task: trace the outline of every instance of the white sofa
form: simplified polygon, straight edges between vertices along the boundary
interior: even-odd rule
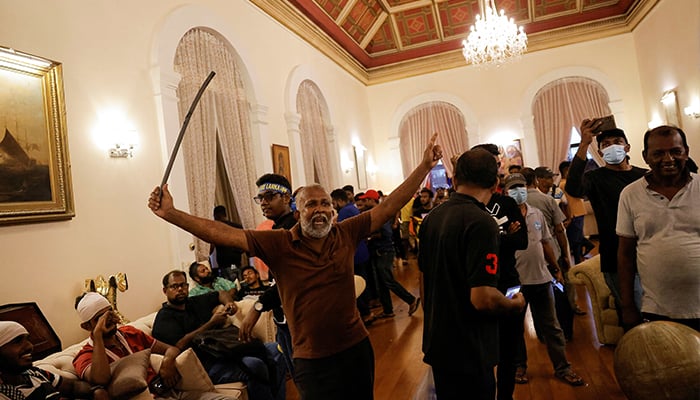
[[[77,379],[77,375],[72,363],[74,357],[87,341],[87,338],[81,342],[67,347],[60,352],[52,354],[41,360],[34,362],[35,366],[65,377]],[[270,342],[275,341],[276,327],[272,319],[271,312],[266,312],[260,318],[254,329],[254,336],[266,342]],[[245,384],[241,382],[235,382],[215,386],[216,390],[229,396],[236,399],[247,400],[248,398]],[[231,318],[233,324],[239,327],[246,314],[253,307],[254,300],[243,300],[237,303],[239,311]],[[149,334],[152,332],[152,326],[157,312],[154,312],[129,323],[129,324]]]

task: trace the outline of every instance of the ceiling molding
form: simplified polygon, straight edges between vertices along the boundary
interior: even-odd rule
[[[248,0],[267,14],[321,52],[365,85],[371,85],[388,82],[414,76],[466,66],[460,49],[451,50],[436,54],[393,63],[376,67],[366,68],[349,52],[339,44],[298,9],[287,0]],[[528,53],[599,39],[632,32],[660,0],[639,0],[626,14],[534,33],[528,35]]]

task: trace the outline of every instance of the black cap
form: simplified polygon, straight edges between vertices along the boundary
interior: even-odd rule
[[[535,171],[535,176],[538,178],[550,178],[559,174],[555,174],[550,168],[542,166],[541,166],[536,168],[535,167],[534,173]]]
[[[521,174],[519,173],[514,173],[509,175],[505,178],[504,185],[504,189],[507,190],[511,188],[512,186],[519,185],[525,186],[527,185],[525,177]]]
[[[626,143],[629,143],[623,130],[622,130],[618,128],[613,128],[615,129],[611,129],[603,131],[599,134],[596,137],[597,143],[599,144],[605,139],[609,137],[620,137],[624,139]]]

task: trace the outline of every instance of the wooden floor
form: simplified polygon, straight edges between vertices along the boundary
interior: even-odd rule
[[[567,344],[567,356],[573,368],[588,384],[583,387],[572,387],[555,378],[544,344],[539,343],[536,339],[529,314],[526,323],[526,341],[528,356],[528,384],[516,385],[514,400],[626,400],[616,381],[612,367],[614,347],[601,345],[597,340],[590,308],[590,302],[584,286],[578,289],[578,302],[581,308],[587,311],[587,315],[574,317],[574,339]],[[395,318],[376,322],[369,329],[376,359],[375,376],[375,400],[425,400],[434,398],[427,365],[422,362],[421,342],[423,325],[422,309],[409,318],[407,314],[408,305],[394,297]],[[414,257],[407,266],[400,266],[394,269],[395,276],[413,295],[418,295],[418,270]],[[287,381],[287,400],[298,400],[299,396],[292,381]]]

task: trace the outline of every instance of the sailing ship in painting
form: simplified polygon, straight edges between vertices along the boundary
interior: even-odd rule
[[[51,201],[51,186],[49,169],[48,165],[41,165],[28,155],[28,149],[23,148],[6,127],[3,138],[0,142],[0,203]]]

